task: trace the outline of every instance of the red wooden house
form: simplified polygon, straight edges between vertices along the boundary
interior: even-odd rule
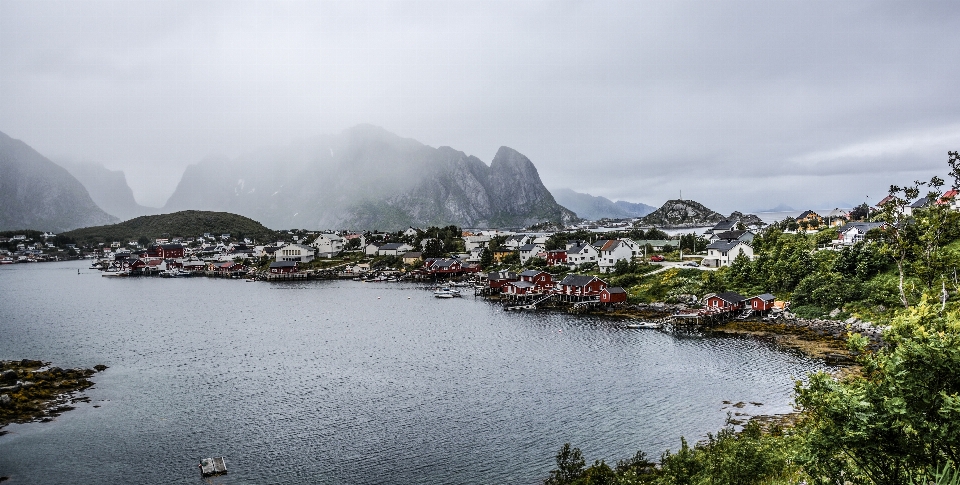
[[[774,306],[775,297],[772,294],[766,293],[748,299],[747,301],[751,309],[756,312],[766,312],[772,310]]]
[[[561,295],[561,299],[565,301],[579,301],[585,299],[599,298],[603,289],[607,287],[606,282],[594,276],[588,275],[568,275],[556,285],[555,293]]]
[[[736,311],[744,308],[746,300],[744,297],[734,292],[725,292],[710,297],[707,300],[706,306],[709,308],[724,311]]]
[[[490,272],[487,276],[487,286],[492,289],[497,290],[501,289],[505,284],[519,280],[518,274],[511,272]]]
[[[148,247],[145,255],[149,258],[172,259],[184,257],[184,247],[180,244],[155,244]]]
[[[552,250],[546,252],[545,258],[549,266],[558,265],[566,265],[567,261],[567,250]]]
[[[627,301],[627,292],[621,287],[607,287],[600,291],[600,301],[603,303],[621,303]]]

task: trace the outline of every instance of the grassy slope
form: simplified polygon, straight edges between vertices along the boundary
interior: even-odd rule
[[[152,240],[162,237],[194,237],[209,233],[217,235],[228,233],[235,237],[241,236],[264,242],[277,239],[277,233],[265,227],[257,221],[241,216],[224,212],[195,211],[191,210],[152,216],[142,216],[118,224],[77,229],[63,234],[81,243],[100,243],[137,241],[141,236]]]

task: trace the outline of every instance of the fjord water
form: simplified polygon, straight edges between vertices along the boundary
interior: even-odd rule
[[[728,412],[767,414],[789,412],[793,382],[824,364],[745,338],[678,337],[658,331],[621,329],[613,320],[553,313],[511,313],[478,298],[439,300],[418,284],[339,281],[271,283],[216,279],[104,278],[81,261],[0,266],[0,359],[41,358],[62,367],[110,366],[86,393],[91,400],[51,422],[9,426],[0,440],[0,475],[12,476],[11,484],[84,483],[199,483],[197,464],[202,457],[226,456],[230,474],[210,480],[221,484],[538,483],[553,465],[553,456],[565,441],[581,448],[588,460],[606,459],[609,464],[642,449],[655,459],[665,448],[678,449],[681,434],[693,442],[721,428]],[[724,406],[723,400],[762,403],[739,408]]]

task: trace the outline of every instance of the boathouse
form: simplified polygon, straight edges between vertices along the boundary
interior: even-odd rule
[[[709,308],[724,311],[736,311],[744,308],[746,300],[744,297],[735,292],[725,292],[709,297],[705,305]]]
[[[748,301],[750,308],[754,311],[760,313],[766,312],[772,310],[774,307],[775,296],[769,293],[765,293],[751,298]]]
[[[271,274],[281,274],[296,273],[298,270],[298,262],[294,261],[277,261],[270,264],[269,269]]]
[[[587,299],[599,299],[601,291],[608,286],[606,282],[592,275],[579,275],[573,274],[567,276],[557,284],[555,292],[559,295],[562,301],[571,301],[575,302]]]
[[[184,258],[184,247],[180,244],[154,244],[147,247],[146,256],[149,258],[171,259]]]
[[[490,272],[487,276],[487,287],[493,290],[496,290],[495,293],[502,289],[504,285],[510,282],[518,281],[519,277],[516,273],[505,271],[499,272]]]
[[[627,292],[621,287],[607,287],[600,291],[600,299],[601,303],[622,303],[627,301]]]

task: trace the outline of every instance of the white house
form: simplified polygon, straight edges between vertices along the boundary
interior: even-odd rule
[[[400,256],[415,249],[414,246],[404,243],[387,243],[380,246],[377,251],[376,254],[380,256]]]
[[[515,234],[507,237],[504,243],[504,247],[510,250],[519,250],[519,248],[527,244],[530,244],[532,239],[530,236],[522,234]]]
[[[315,250],[313,247],[296,244],[288,244],[276,250],[275,255],[276,261],[288,261],[309,262],[315,259]]]
[[[476,235],[472,236],[467,236],[463,237],[466,252],[472,252],[476,249],[479,249],[487,246],[487,245],[492,238],[488,235]]]
[[[882,227],[885,224],[878,222],[858,222],[854,223],[848,223],[840,228],[837,240],[838,245],[850,246],[864,240],[866,233],[873,229]]]
[[[545,245],[541,244],[534,244],[530,243],[532,244],[527,244],[519,248],[519,255],[521,264],[524,264],[532,258],[545,251]]]
[[[344,239],[335,234],[321,233],[311,244],[311,246],[317,249],[318,257],[322,257],[331,258],[343,251],[344,245]]]
[[[404,236],[409,237],[413,237],[417,236],[418,232],[418,230],[412,227],[408,227],[408,229],[403,232]]]
[[[588,243],[581,243],[583,244],[573,246],[567,249],[567,263],[572,269],[582,264],[592,262],[598,262],[599,256],[599,252],[596,247]]]
[[[643,249],[636,243],[629,239],[617,239],[613,240],[597,241],[601,243],[598,248],[599,254],[598,264],[600,271],[605,273],[611,271],[614,265],[619,261],[624,260],[629,262],[636,258],[643,256]]]
[[[746,242],[738,240],[717,240],[707,246],[707,256],[702,260],[701,265],[708,267],[714,267],[729,266],[735,259],[738,255],[743,254],[752,260],[754,256],[753,248]]]

